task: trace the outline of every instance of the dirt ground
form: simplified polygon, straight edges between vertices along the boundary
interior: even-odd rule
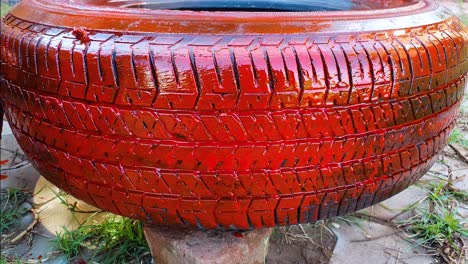
[[[271,264],[294,263],[301,263],[318,264],[329,263],[331,257],[337,241],[335,233],[322,223],[320,223],[313,225],[300,225],[288,227],[283,227],[275,229],[270,239],[269,251],[265,262]]]

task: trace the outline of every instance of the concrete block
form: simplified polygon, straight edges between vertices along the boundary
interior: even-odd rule
[[[163,228],[157,228],[145,227],[145,235],[151,250],[155,263],[162,264],[177,264],[181,263],[188,264],[223,264],[227,263],[234,264],[263,264],[268,250],[269,238],[273,229],[262,229],[239,233],[235,232],[178,230]]]

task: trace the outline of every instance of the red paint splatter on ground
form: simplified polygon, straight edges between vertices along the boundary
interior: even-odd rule
[[[4,165],[8,163],[9,160],[0,160],[0,165]]]
[[[0,180],[4,180],[8,178],[8,176],[6,175],[1,174],[0,176]]]
[[[233,235],[238,238],[244,238],[243,234],[239,232],[234,232]]]

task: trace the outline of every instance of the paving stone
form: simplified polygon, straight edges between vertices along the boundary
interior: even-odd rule
[[[222,264],[226,263],[235,264],[242,264],[247,263],[256,264],[264,263],[265,258],[268,251],[269,238],[273,229],[263,229],[240,233],[237,236],[232,232],[174,230],[145,227],[145,235],[149,244],[155,263],[159,263],[176,264],[180,263],[191,264]]]
[[[0,151],[0,161],[2,161],[0,167],[0,186],[2,189],[11,187],[29,190],[33,189],[40,175],[26,158],[23,152],[12,134],[7,134],[9,126],[4,124],[4,131],[2,131],[2,137],[0,143],[1,148]]]
[[[12,134],[12,132],[11,128],[6,120],[3,119],[1,120],[3,124],[2,133],[0,134],[4,135],[8,135]]]
[[[429,256],[425,256],[425,250],[403,239],[405,233],[395,233],[396,229],[391,226],[365,220],[353,219],[359,224],[349,224],[339,219],[333,221],[332,227],[338,238],[338,239],[330,264],[353,263],[402,263],[417,264],[434,263],[434,259]],[[401,213],[402,210],[426,197],[428,193],[427,189],[420,187],[429,184],[437,184],[442,180],[447,179],[448,172],[448,168],[451,167],[455,187],[460,189],[467,190],[468,180],[465,176],[468,175],[466,165],[458,159],[452,157],[447,153],[431,168],[430,172],[423,177],[414,185],[395,196],[369,208],[359,211],[359,213],[370,215],[380,219],[389,220],[393,219],[393,223],[407,219],[413,214],[411,212]],[[462,208],[459,211],[462,217],[468,218],[468,211]],[[424,203],[418,204],[418,209],[422,209],[427,205]],[[450,152],[447,147],[446,152]]]
[[[369,215],[378,217],[382,219],[389,220],[399,221],[400,220],[407,219],[410,212],[403,213],[402,211],[410,206],[426,197],[428,192],[420,187],[415,186],[411,186],[405,190],[397,195],[390,198],[378,204],[362,210],[358,212]]]
[[[337,242],[330,264],[368,263],[397,263],[420,264],[433,263],[433,259],[430,256],[422,255],[427,253],[422,249],[406,241],[396,234],[394,228],[372,222],[362,221],[361,227],[354,225],[349,225],[342,221],[335,221],[339,223],[339,228],[332,228],[338,238]]]

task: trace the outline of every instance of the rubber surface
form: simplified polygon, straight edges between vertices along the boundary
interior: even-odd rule
[[[459,21],[440,8],[431,4],[410,14],[394,12],[356,15],[343,13],[330,28],[299,33],[242,33],[204,34],[202,28],[193,27],[193,33],[187,33],[185,27],[173,26],[178,33],[143,31],[138,25],[128,31],[119,31],[118,24],[109,24],[107,30],[97,21],[96,28],[68,26],[72,17],[55,26],[55,13],[40,7],[41,0],[26,0],[3,19],[1,35],[0,103],[19,143],[39,171],[49,180],[74,196],[108,211],[146,221],[156,225],[184,226],[215,229],[248,229],[311,222],[353,212],[384,200],[406,188],[429,169],[449,138],[463,94],[468,68],[467,35]],[[363,24],[393,15],[393,29],[366,32],[340,29],[340,20],[357,19]],[[411,27],[400,16],[427,16],[428,24]],[[24,15],[29,12],[42,23],[27,21]],[[296,19],[293,14],[282,13],[281,18]],[[103,18],[112,21],[111,12],[103,12]],[[49,15],[39,19],[38,11]]]

